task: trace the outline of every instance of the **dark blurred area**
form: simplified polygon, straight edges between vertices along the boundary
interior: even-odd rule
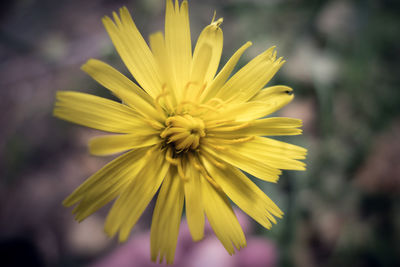
[[[215,9],[218,17],[223,17],[224,45],[222,64],[247,40],[254,42],[239,63],[240,67],[269,46],[277,45],[278,55],[288,60],[270,85],[284,84],[294,88],[296,99],[281,111],[278,115],[304,119],[304,135],[283,140],[309,148],[306,172],[285,171],[278,184],[257,183],[285,212],[284,218],[268,232],[254,223],[247,235],[249,250],[229,258],[210,238],[195,245],[200,247],[177,256],[177,262],[185,262],[185,256],[193,261],[190,266],[311,266],[350,266],[355,267],[400,266],[400,44],[400,0],[321,1],[313,0],[238,0],[212,1],[189,0],[192,41],[196,40],[202,28],[210,23]],[[130,77],[118,56],[101,23],[101,18],[124,5],[128,7],[144,37],[164,27],[164,0],[111,1],[43,0],[1,0],[0,5],[0,258],[0,266],[154,266],[138,264],[143,245],[133,240],[146,234],[150,224],[152,209],[151,205],[134,229],[131,240],[124,246],[103,234],[103,221],[109,207],[104,208],[79,224],[73,220],[72,210],[62,207],[61,202],[74,188],[111,159],[89,156],[86,144],[90,138],[102,133],[55,119],[52,115],[55,92],[59,90],[75,90],[111,98],[109,93],[82,72],[79,67],[91,57],[108,62]],[[255,262],[255,253],[264,249],[270,261]],[[118,265],[111,260],[131,253],[136,257]]]

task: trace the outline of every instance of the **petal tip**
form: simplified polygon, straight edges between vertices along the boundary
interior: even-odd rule
[[[70,201],[70,197],[68,197],[62,201],[62,205],[65,207],[71,207],[73,204],[71,200]]]
[[[253,45],[252,41],[247,41],[244,46],[247,47],[251,47],[249,46]]]

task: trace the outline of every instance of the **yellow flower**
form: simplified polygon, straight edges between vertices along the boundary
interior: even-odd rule
[[[216,76],[223,46],[222,19],[213,20],[201,33],[192,54],[187,1],[173,4],[171,0],[166,0],[165,34],[158,32],[150,36],[150,49],[137,29],[127,9],[121,7],[119,16],[113,12],[113,19],[105,17],[103,22],[120,56],[140,87],[112,67],[98,60],[91,59],[82,67],[91,77],[118,97],[122,103],[87,94],[75,92],[58,92],[54,115],[65,120],[96,129],[117,134],[94,138],[89,144],[90,152],[95,155],[108,155],[128,151],[115,159],[89,178],[64,201],[65,206],[77,205],[73,211],[80,222],[110,201],[116,199],[105,222],[105,232],[111,236],[119,233],[119,241],[126,241],[131,230],[155,194],[159,190],[151,226],[151,256],[153,261],[166,259],[167,263],[173,262],[184,202],[187,220],[194,241],[203,239],[204,225],[206,216],[216,235],[230,254],[247,245],[245,237],[231,206],[228,197],[240,208],[265,228],[270,228],[276,217],[281,218],[283,213],[242,171],[268,182],[277,182],[281,169],[304,170],[305,164],[297,160],[305,158],[306,150],[300,147],[265,137],[271,136],[300,134],[301,120],[289,118],[264,117],[276,111],[291,101],[293,96],[291,87],[275,86],[263,88],[283,64],[282,58],[276,58],[275,48],[271,47],[251,61],[230,78],[231,73],[242,54],[252,43],[247,43],[238,49]]]

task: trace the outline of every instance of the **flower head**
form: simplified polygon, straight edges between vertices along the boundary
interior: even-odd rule
[[[131,230],[155,194],[159,190],[151,226],[151,257],[172,263],[184,204],[189,227],[193,240],[203,239],[205,215],[216,235],[230,254],[246,245],[245,237],[231,206],[228,197],[245,212],[264,227],[269,228],[284,214],[242,171],[268,182],[277,182],[281,169],[304,170],[306,165],[298,160],[305,158],[306,150],[300,147],[265,137],[271,136],[300,134],[301,120],[288,118],[264,117],[276,111],[291,101],[293,96],[291,87],[275,86],[263,88],[283,64],[282,58],[277,58],[275,48],[271,47],[252,60],[235,74],[231,74],[238,60],[251,43],[244,43],[216,75],[222,51],[223,37],[221,27],[222,19],[215,19],[202,31],[192,54],[187,1],[173,4],[171,0],[166,0],[165,34],[159,32],[150,36],[150,49],[143,39],[126,8],[121,8],[119,15],[113,13],[113,19],[105,17],[103,22],[120,56],[138,84],[132,81],[110,66],[100,61],[91,59],[81,68],[95,80],[108,89],[120,99],[122,103],[87,94],[75,92],[58,92],[54,115],[62,119],[96,129],[119,134],[96,137],[89,144],[90,152],[95,155],[107,155],[125,152],[90,177],[63,202],[67,206],[76,205],[74,212],[79,222],[112,200],[116,199],[106,219],[105,230],[111,237],[118,233],[120,242],[127,240]]]

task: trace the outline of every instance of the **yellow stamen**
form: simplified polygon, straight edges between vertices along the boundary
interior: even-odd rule
[[[207,153],[203,151],[201,154],[203,156],[213,163],[216,166],[222,169],[225,169],[226,167],[226,165],[225,164],[218,161]]]
[[[172,165],[176,166],[177,168],[178,173],[181,179],[185,182],[189,181],[188,180],[188,177],[185,176],[185,173],[183,169],[182,159],[180,158],[173,158],[172,155],[173,154],[172,149],[169,148],[166,153],[165,157],[166,161],[170,163]]]
[[[191,85],[195,85],[198,83],[196,82],[190,81],[185,85],[182,98],[184,102],[186,99],[186,97],[189,90],[189,88]]]
[[[212,19],[211,24],[214,23],[216,16],[216,10],[214,10],[213,18]]]
[[[164,111],[161,106],[160,101],[160,100],[163,96],[165,99],[165,103],[168,110],[171,111],[173,110],[172,106],[167,96],[170,95],[170,92],[167,91],[167,84],[164,83],[162,86],[162,90],[160,94],[158,94],[154,100],[154,104],[158,112],[163,113],[164,113]]]
[[[183,170],[182,164],[182,160],[179,160],[179,164],[177,166],[178,173],[181,179],[185,182],[189,181],[188,180],[188,179],[185,175],[184,171]]]
[[[217,112],[219,110],[209,105],[203,104],[199,104],[192,101],[186,100],[181,102],[181,105],[189,104],[192,105],[196,108],[198,112],[192,112],[193,115],[197,114],[199,115],[203,113],[198,111],[200,110],[198,109],[206,109],[210,111]]]
[[[218,104],[220,104],[216,106],[217,108],[221,108],[225,106],[225,101],[224,101],[219,98],[212,98],[205,103],[207,104],[212,104],[210,103],[216,102]]]
[[[173,158],[168,155],[166,155],[165,158],[171,165],[178,166],[179,163],[179,159],[175,159]]]
[[[204,122],[200,119],[187,114],[184,115],[178,115],[170,117],[165,121],[167,127],[160,133],[160,137],[164,139],[167,144],[173,143],[175,148],[175,152],[179,153],[183,151],[187,151],[190,149],[195,150],[199,147],[200,143],[200,138],[206,137]]]
[[[193,157],[192,157],[188,159],[192,160],[191,161],[191,163],[201,174],[215,189],[221,192],[223,192],[222,188],[215,182],[211,176],[209,176],[209,175],[203,166],[199,163],[197,158]]]
[[[197,94],[195,98],[196,99],[200,99],[200,97],[205,90],[207,86],[207,82],[205,82],[200,89]]]
[[[173,153],[171,148],[168,148],[168,149],[165,155],[165,159],[172,165],[177,166],[179,164],[179,160],[175,158],[172,157]]]
[[[153,128],[156,130],[160,130],[164,128],[164,126],[160,123],[156,121],[149,119],[142,119],[147,123]]]
[[[213,144],[208,141],[205,140],[201,143],[204,145],[210,146],[212,148],[216,150],[223,151],[227,150],[227,148],[225,147]]]

